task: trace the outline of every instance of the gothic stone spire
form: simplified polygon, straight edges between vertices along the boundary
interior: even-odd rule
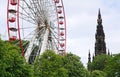
[[[88,58],[88,62],[91,62],[91,58],[90,49],[89,51]]]
[[[101,15],[100,10],[99,8],[97,23],[98,23],[95,37],[96,40],[95,45],[95,56],[102,54],[106,54],[106,49],[105,36],[103,28]]]
[[[90,49],[88,55],[88,61],[87,68],[90,72],[91,70],[91,58]]]

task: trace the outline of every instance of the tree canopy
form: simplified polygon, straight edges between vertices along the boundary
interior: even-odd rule
[[[90,72],[85,68],[80,60],[80,57],[74,54],[70,53],[65,53],[67,54],[63,56],[55,53],[54,51],[50,50],[45,51],[43,54],[38,56],[36,60],[35,58],[35,63],[31,65],[25,62],[24,56],[23,58],[22,56],[19,47],[15,46],[17,45],[12,45],[16,42],[13,42],[13,44],[8,43],[8,41],[4,41],[0,40],[0,77],[120,77],[120,54],[113,55],[113,56],[104,54],[96,56],[93,61],[88,65],[92,66],[89,68],[91,69]],[[28,41],[24,41],[24,43],[29,44],[29,42]],[[36,51],[35,49],[34,51]],[[89,75],[90,74],[92,75]]]
[[[68,72],[67,69],[66,70],[63,66],[63,60],[62,62],[63,56],[61,56],[54,53],[56,52],[49,50],[46,51],[40,56],[36,59],[34,66],[35,76],[38,77],[68,77],[67,72]]]
[[[91,77],[107,77],[106,73],[102,71],[98,70],[94,70],[91,74]]]
[[[64,58],[64,66],[68,71],[68,77],[87,77],[88,76],[88,72],[87,71],[83,65],[80,60],[80,57],[77,56],[71,53],[70,53],[66,54],[66,56]]]
[[[35,76],[37,77],[41,77],[39,76],[44,77],[89,77],[88,74],[88,72],[83,65],[80,60],[80,57],[77,56],[71,53],[66,54],[65,56],[60,56],[62,55],[55,54],[55,52],[50,50],[48,50],[45,52],[40,56],[36,59],[34,66]]]
[[[101,55],[96,56],[90,65],[91,65],[92,72],[90,73],[92,73],[92,77],[99,77],[99,76],[96,75],[100,75],[100,77],[103,77],[105,76],[101,76],[101,72],[102,72],[108,76],[106,77],[120,77],[120,54],[112,55],[114,56],[108,55],[103,54]]]
[[[106,65],[107,60],[110,59],[111,56],[105,54],[101,54],[101,55],[96,56],[92,62],[91,66],[92,68],[90,69],[95,70],[99,70],[103,71]]]
[[[8,43],[9,42],[5,42],[1,40],[0,41],[0,77],[33,77],[33,71],[30,65],[26,63],[25,64],[25,60],[20,53],[20,49],[17,47]]]
[[[108,60],[105,68],[104,71],[107,73],[108,77],[120,77],[120,54],[116,54],[118,55],[113,55],[112,58],[111,58]]]

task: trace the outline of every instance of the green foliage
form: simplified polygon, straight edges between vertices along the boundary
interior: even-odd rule
[[[73,54],[69,53],[64,56],[62,56],[55,54],[55,52],[49,50],[45,52],[43,54],[37,58],[34,65],[35,77],[89,77],[89,73],[88,72],[83,65],[80,60],[80,57],[77,56]]]
[[[94,70],[91,75],[91,77],[107,77],[106,73],[102,71],[96,70]]]
[[[92,72],[92,77],[99,77],[99,76],[96,76],[100,74],[101,75],[104,75],[104,73],[106,73],[105,77],[106,77],[107,74],[107,77],[120,77],[120,54],[118,54],[113,56],[105,55],[100,55],[96,56],[92,63],[91,62],[92,66],[92,68],[93,74]],[[100,71],[103,71],[105,72],[102,74]],[[99,71],[98,73],[98,71],[94,71],[94,70],[99,70]],[[104,77],[105,76],[101,76],[100,77]]]
[[[92,70],[99,70],[103,71],[103,70],[105,67],[107,60],[110,59],[111,56],[103,54],[96,56],[93,61],[91,65],[92,66]]]
[[[92,72],[92,64],[93,63],[89,62],[87,64],[88,71]]]
[[[50,50],[48,50],[44,52],[41,56],[36,59],[34,66],[35,76],[38,77],[68,77],[67,72],[67,71],[63,66],[63,60],[62,62],[63,57],[59,55],[55,54],[56,53]]]
[[[88,74],[87,70],[86,70],[80,60],[80,57],[77,56],[73,54],[69,53],[64,57],[64,67],[68,70],[68,74],[69,76],[67,77],[86,77]]]
[[[107,73],[108,77],[120,77],[120,54],[116,54],[118,55],[111,56],[113,57],[108,60],[105,68],[104,71]]]
[[[30,65],[26,64],[24,59],[20,53],[19,51],[20,51],[18,47],[12,45],[7,42],[4,42],[0,40],[0,77],[33,77],[33,71]]]
[[[24,50],[25,52],[29,44],[29,41],[25,40],[22,40],[22,43],[23,49],[26,49]],[[19,47],[20,45],[19,40],[14,40],[16,41],[11,41],[11,44],[15,45]]]

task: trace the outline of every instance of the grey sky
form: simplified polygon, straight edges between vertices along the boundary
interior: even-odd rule
[[[120,5],[120,0],[68,0],[64,0],[64,4],[66,13],[67,27],[67,46],[67,51],[70,51],[80,56],[82,60],[82,61],[85,65],[87,63],[88,51],[89,50],[90,50],[92,55],[94,53],[95,35],[97,22],[98,10],[100,7],[102,16],[104,30],[105,34],[105,38],[107,49],[109,49],[111,53],[116,53],[120,52],[120,46],[119,48],[120,40],[120,35],[119,37],[120,31],[120,22],[120,9],[119,11]]]
[[[67,52],[71,52],[81,57],[83,63],[85,64],[87,63],[88,51],[89,49],[93,55],[94,51],[95,36],[97,21],[98,10],[99,8],[101,9],[101,13],[102,17],[104,30],[105,34],[105,38],[107,49],[109,48],[110,52],[115,53],[119,53],[120,51],[120,39],[119,33],[120,34],[120,0],[62,0],[64,1],[64,5],[66,14],[67,28]],[[0,33],[2,34],[2,38],[6,38],[7,36],[6,14],[7,4],[7,0],[0,0]]]

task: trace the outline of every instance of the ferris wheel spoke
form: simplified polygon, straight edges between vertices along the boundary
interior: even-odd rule
[[[58,50],[58,44],[57,46],[58,40],[57,42],[54,38],[53,41],[53,45],[56,51]]]
[[[45,20],[46,22],[47,18],[45,14],[45,11],[44,11],[46,8],[43,9],[44,5],[40,3],[42,2],[37,0],[38,1],[37,5],[34,5],[38,8],[35,9],[39,12],[37,13],[39,17],[40,15],[40,19],[43,19],[42,23],[44,23]],[[40,6],[41,4],[42,6],[43,7]]]
[[[21,13],[19,14],[21,14],[20,18],[24,20],[30,22],[28,23],[36,24],[37,23],[36,20],[29,16],[25,14]]]
[[[52,45],[54,46],[54,50],[57,51],[58,50],[58,46],[57,43],[59,42],[57,37],[53,34],[52,35]]]
[[[58,39],[58,35],[52,32],[51,33],[52,37],[55,37],[53,38]]]
[[[50,1],[47,2],[47,0],[46,1],[41,1],[40,0],[38,1],[38,0],[36,0],[35,1],[33,0],[33,1],[29,0],[29,3],[31,3],[32,6],[30,7],[30,5],[25,0],[23,0],[26,5],[29,8],[29,11],[28,12],[26,10],[25,7],[21,6],[22,9],[25,11],[26,15],[23,15],[27,17],[30,18],[35,21],[36,20],[36,22],[44,23],[45,21],[48,20],[48,17],[50,17],[50,16],[55,16],[55,13],[53,13],[53,10],[55,10],[55,8],[53,8],[53,10],[51,10],[52,8],[50,8],[50,6],[55,6],[50,3]],[[30,15],[30,13],[33,15]],[[33,16],[33,17],[30,17],[30,16]],[[43,6],[41,7],[41,5]],[[31,7],[33,7],[31,8]],[[55,11],[54,11],[55,12]],[[53,14],[52,14],[53,13]],[[34,18],[34,19],[33,19]],[[40,20],[40,21],[39,21]]]
[[[22,11],[21,13],[20,11],[21,17],[20,15],[21,18],[30,22],[31,22],[32,19],[32,22],[36,23],[35,14],[34,10],[30,7],[31,6],[27,4],[25,0],[24,1],[23,3],[27,5],[20,5],[20,7]],[[22,17],[23,16],[25,17]]]
[[[51,33],[57,40],[58,38],[58,32],[57,32],[53,29],[51,29]]]
[[[35,17],[39,23],[38,19],[39,20],[40,19],[43,23],[44,19],[42,16],[43,15],[38,15],[42,13],[38,10],[42,7],[39,6],[39,7],[35,5],[39,3],[37,2],[36,4],[35,1],[33,1],[35,0],[31,1],[33,5],[34,8],[35,6],[34,12],[35,10]],[[41,22],[40,21],[40,23],[41,23]]]
[[[57,52],[58,49],[58,47],[57,43],[59,43],[58,37],[54,34],[56,33],[51,33],[52,39],[52,43],[54,47],[54,48]]]
[[[35,10],[37,9],[37,8],[33,2],[34,1],[28,0],[29,3],[31,3],[31,5],[26,2],[28,1],[24,0],[23,1],[26,6],[25,7],[21,6],[22,10],[25,10],[23,11],[27,14],[25,15],[33,16],[31,18],[33,19],[34,17],[34,21],[35,19],[37,23],[38,22],[38,18],[41,18],[42,21],[44,20],[40,17],[42,16],[39,16],[37,13],[39,12]]]
[[[38,21],[39,19],[38,18],[40,18],[42,22],[45,20],[42,15],[38,8],[42,8],[40,6],[39,7],[38,6],[36,6],[38,4],[38,2],[36,4],[35,1],[37,1],[37,0],[34,0],[34,1],[29,0],[29,3],[31,3],[32,6],[29,5],[29,4],[27,4],[27,2],[25,0],[24,1],[27,6],[31,12],[34,12],[32,13],[37,22],[40,22]],[[40,13],[41,15],[39,15]],[[31,8],[32,7],[32,8]]]
[[[27,6],[23,7],[23,5],[20,6],[22,7],[23,9],[28,9],[27,11],[29,10],[31,13],[35,14],[35,11],[34,10],[35,7],[33,7],[33,5],[29,3],[31,3],[31,1],[30,0],[22,0],[23,3],[24,4]],[[25,8],[25,7],[27,7]]]
[[[22,5],[20,5],[20,8],[21,8],[22,12],[24,12],[24,13],[22,13],[20,12],[20,14],[26,15],[25,16],[29,16],[30,18],[35,19],[33,18],[34,17],[34,12],[32,12],[33,10],[29,8],[29,9],[27,7],[25,8],[25,6]],[[25,14],[24,14],[25,13]]]

